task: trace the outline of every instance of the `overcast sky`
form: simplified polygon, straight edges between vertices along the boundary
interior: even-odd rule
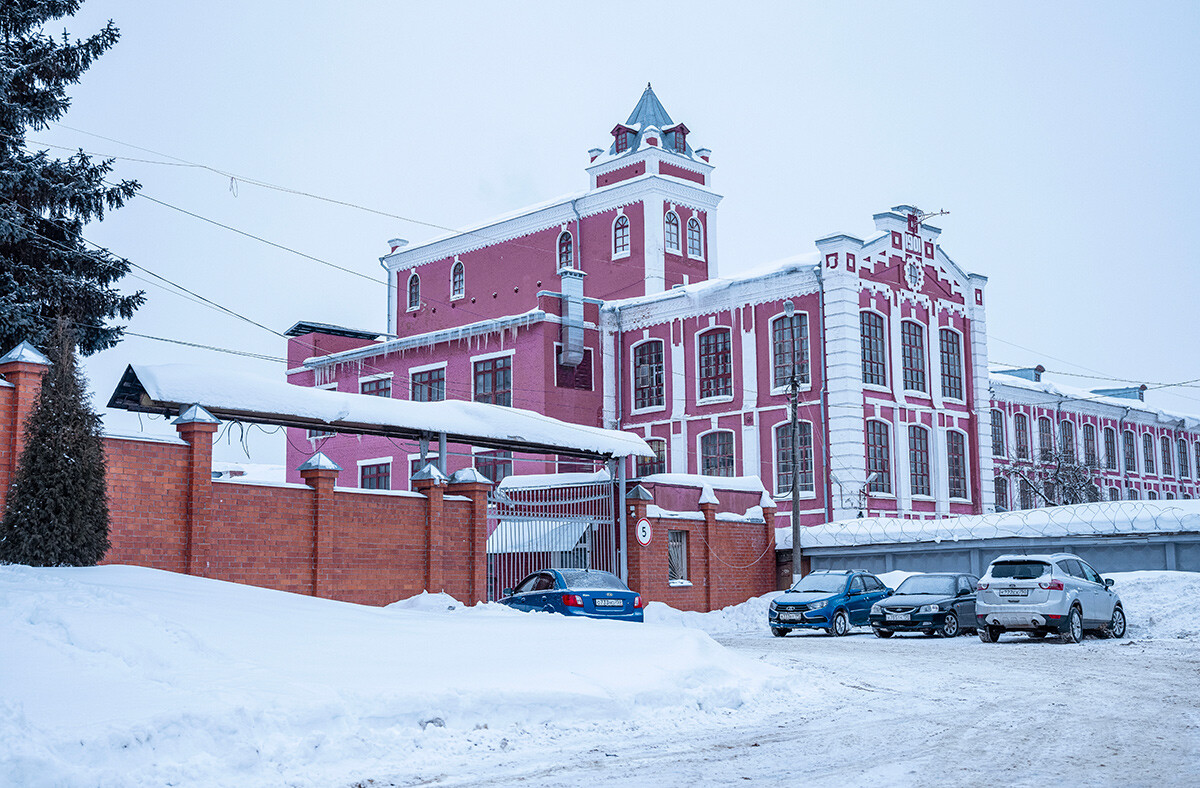
[[[870,235],[872,214],[902,203],[950,213],[938,219],[943,249],[965,269],[989,276],[988,330],[993,361],[1159,383],[1200,378],[1197,249],[1189,241],[1197,220],[1200,3],[1079,3],[531,3],[255,2],[159,3],[89,0],[77,17],[53,27],[87,35],[112,18],[123,38],[85,74],[62,125],[30,135],[31,141],[174,165],[118,160],[117,174],[142,182],[143,194],[363,275],[354,276],[139,198],[87,230],[89,239],[280,333],[301,318],[383,331],[386,287],[378,260],[392,236],[416,240],[585,187],[586,150],[608,145],[611,126],[627,117],[648,80],[674,119],[688,124],[694,146],[713,149],[715,190],[725,197],[719,212],[721,275],[814,249],[813,239],[835,231]],[[134,332],[282,357],[283,338],[135,279],[149,298],[129,327]],[[107,402],[126,364],[189,361],[283,376],[284,365],[132,337],[86,364],[99,403]],[[1200,387],[1147,392],[1148,403],[1200,414]],[[371,208],[395,218],[251,185],[244,177]],[[279,436],[253,441],[254,461],[282,463]],[[137,430],[137,416],[106,413],[110,430]],[[223,441],[216,456],[235,460],[242,449]],[[1103,382],[1061,377],[1060,381],[1093,388]],[[232,179],[176,160],[202,164],[238,177]]]

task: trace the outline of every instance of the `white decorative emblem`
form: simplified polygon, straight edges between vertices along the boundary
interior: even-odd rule
[[[924,266],[921,262],[915,261],[909,261],[904,268],[904,273],[906,281],[912,290],[916,291],[920,291],[923,286],[925,277]]]

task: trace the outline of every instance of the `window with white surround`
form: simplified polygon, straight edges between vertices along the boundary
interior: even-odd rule
[[[622,214],[615,219],[613,227],[613,258],[627,257],[630,253],[630,223],[628,217]]]
[[[1028,460],[1030,457],[1030,437],[1028,416],[1022,413],[1014,414],[1014,431],[1015,451],[1016,459],[1021,460]]]
[[[867,486],[868,492],[875,493],[891,494],[892,490],[890,474],[890,442],[888,425],[882,421],[870,420],[866,422],[866,474],[868,479]]]
[[[1136,441],[1134,433],[1127,429],[1123,434],[1125,472],[1130,473],[1138,473],[1138,468],[1136,450]]]
[[[735,476],[734,447],[734,432],[727,430],[718,430],[704,434],[700,437],[701,473],[705,475],[720,476]]]
[[[1190,467],[1187,441],[1181,438],[1177,441],[1178,459],[1178,478],[1183,479],[1190,478]]]
[[[421,296],[420,289],[420,278],[414,270],[408,278],[407,287],[407,311],[417,311],[420,307]]]
[[[667,450],[666,441],[662,439],[649,438],[645,441],[655,454],[654,458],[637,457],[635,471],[638,478],[653,474],[665,473],[667,466]]]
[[[317,440],[327,438],[336,434],[333,430],[309,429],[306,432],[306,437],[311,440]],[[335,382],[315,386],[317,389],[337,391],[337,383]]]
[[[952,430],[947,432],[947,466],[949,486],[949,497],[953,499],[966,499],[968,495],[967,470],[967,460],[965,446],[965,436],[960,432]]]
[[[961,342],[960,334],[953,330],[944,328],[939,331],[940,339],[940,348],[942,388],[943,397],[960,400],[964,400]]]
[[[776,495],[783,496],[791,492],[793,474],[792,425],[790,421],[775,426],[776,472]],[[797,444],[798,490],[800,494],[813,493],[815,489],[813,458],[813,442],[812,423],[800,420],[797,424],[799,440]]]
[[[693,217],[687,221],[687,252],[689,257],[699,259],[703,257],[703,252],[702,229],[701,224],[697,218]]]
[[[1116,431],[1110,427],[1104,427],[1105,468],[1114,471],[1117,467]]]
[[[1120,501],[1120,491],[1118,487],[1114,486],[1110,486],[1108,489],[1108,501]]]
[[[452,266],[451,275],[451,301],[465,297],[465,267],[462,262],[456,260]]]
[[[911,391],[926,392],[925,332],[924,326],[914,321],[904,320],[901,324],[903,381],[905,389]]]
[[[1098,461],[1095,425],[1086,422],[1083,426],[1083,432],[1084,464],[1090,467],[1098,467]]]
[[[432,368],[410,370],[410,401],[422,402],[445,401],[445,365]]]
[[[473,365],[474,379],[474,401],[506,406],[512,406],[512,355],[476,360]]]
[[[680,225],[678,217],[673,211],[669,211],[664,218],[664,236],[665,246],[668,252],[680,253],[681,249],[680,244]]]
[[[919,496],[928,497],[932,495],[931,486],[929,442],[929,432],[927,428],[917,425],[909,425],[908,430],[910,466],[910,474],[911,494],[915,497]]]
[[[1130,486],[1127,490],[1127,500],[1139,500],[1139,493],[1137,489]]]
[[[1162,436],[1160,440],[1162,464],[1162,476],[1173,476],[1172,442],[1170,438],[1166,436]]]
[[[1146,474],[1155,474],[1155,449],[1153,436],[1149,433],[1143,434],[1143,464]]]
[[[1020,509],[1025,510],[1036,508],[1037,504],[1035,491],[1031,483],[1026,479],[1022,478],[1019,483],[1019,493],[1020,497],[1019,502]]]
[[[385,490],[391,489],[390,478],[391,462],[387,461],[360,465],[360,488],[364,489]]]
[[[1008,511],[1009,507],[1009,495],[1008,497],[1009,486],[1008,479],[1003,476],[999,475],[994,477],[994,492],[996,511],[1001,512]]]
[[[663,407],[665,403],[664,376],[664,342],[656,339],[643,342],[634,346],[632,355],[633,365],[633,378],[634,410],[640,410]]]
[[[997,409],[992,409],[991,415],[992,453],[993,457],[1006,457],[1006,445],[1005,434],[1004,413]]]
[[[698,338],[699,364],[699,400],[732,396],[732,366],[731,333],[729,328],[715,328],[700,334]]]
[[[1052,430],[1053,426],[1051,420],[1046,417],[1040,417],[1038,421],[1039,435],[1039,455],[1041,460],[1046,461],[1052,459],[1054,451]]]
[[[776,389],[784,389],[790,385],[793,368],[793,346],[797,362],[794,372],[799,386],[806,386],[810,384],[809,353],[808,347],[809,341],[808,314],[803,312],[796,312],[790,318],[785,315],[778,316],[771,321],[773,372],[772,386]]]
[[[1072,422],[1065,420],[1060,422],[1060,442],[1061,450],[1064,460],[1069,463],[1074,463],[1076,454],[1075,448],[1074,427]]]
[[[886,346],[883,315],[870,311],[861,311],[860,319],[863,382],[870,385],[887,386],[886,361]]]
[[[388,398],[392,397],[391,387],[392,375],[388,373],[359,378],[360,394]]]
[[[573,241],[571,233],[567,231],[564,231],[559,234],[557,245],[558,253],[558,269],[573,268]]]

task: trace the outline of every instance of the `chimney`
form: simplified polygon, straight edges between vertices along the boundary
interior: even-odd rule
[[[408,245],[408,241],[406,239],[398,238],[393,238],[388,241],[390,248],[390,252],[394,253],[398,250]]]
[[[706,162],[710,161],[711,154],[711,150],[707,148],[701,148],[696,150],[696,154],[703,160]]]
[[[588,151],[590,158],[590,162],[594,162],[603,152],[603,150],[598,148],[593,148]]]

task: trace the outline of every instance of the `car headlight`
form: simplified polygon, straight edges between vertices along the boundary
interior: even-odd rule
[[[777,606],[775,602],[772,602],[769,607],[770,612],[775,612],[778,610]]]
[[[935,613],[940,612],[940,607],[936,604],[929,605],[924,605],[919,608],[918,613]]]
[[[879,603],[874,603],[871,608],[871,614],[880,614],[882,611],[882,605]]]

